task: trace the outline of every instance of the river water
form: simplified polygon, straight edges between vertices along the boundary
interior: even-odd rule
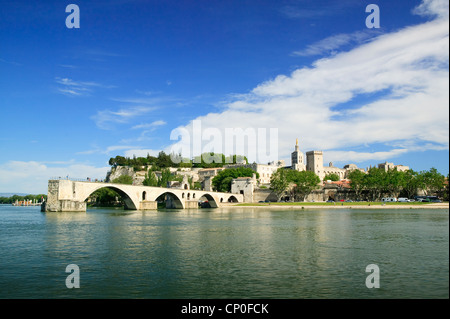
[[[0,204],[0,298],[235,298],[352,298],[449,298],[449,209],[428,209],[374,210],[352,209],[345,210],[319,209],[294,210],[290,209],[238,208],[150,211],[142,212],[117,209],[90,209],[85,213],[41,213],[39,207],[16,207]],[[66,288],[66,278],[73,275],[65,269],[70,263],[79,266],[79,288]],[[380,287],[369,289],[366,285],[366,278],[375,274],[365,270],[370,263],[378,266]]]

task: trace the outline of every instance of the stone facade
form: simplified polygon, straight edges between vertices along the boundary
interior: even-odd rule
[[[110,168],[112,169],[107,173],[105,180],[107,182],[111,182],[115,179],[118,178],[123,175],[127,175],[133,177],[134,179],[135,173],[135,172],[133,168],[132,167],[124,166],[117,166],[117,167]]]
[[[256,181],[260,184],[270,184],[270,179],[273,173],[279,168],[284,166],[284,161],[279,161],[277,162],[273,162],[266,164],[259,164],[255,163],[247,164],[238,164],[226,165],[225,168],[236,168],[240,167],[251,168],[251,169],[259,174],[259,179]]]
[[[387,171],[391,169],[395,169],[395,168],[399,171],[406,171],[410,169],[409,166],[401,165],[394,165],[394,163],[386,162],[384,163],[382,163],[378,164],[378,168]]]
[[[243,196],[244,203],[245,202],[253,202],[253,196],[255,188],[257,183],[256,178],[256,174],[253,174],[253,177],[239,177],[235,179],[232,180],[231,187],[231,193],[234,194],[239,194]]]
[[[312,171],[317,175],[319,176],[322,181],[325,175],[323,165],[323,152],[321,151],[310,151],[306,153],[307,160],[306,169],[306,170],[311,171]]]
[[[201,181],[201,186],[203,190],[207,191],[211,191],[213,190],[212,183],[212,177],[210,176],[206,176],[202,182]]]
[[[218,168],[209,168],[199,169],[197,173],[198,175],[199,180],[203,181],[206,177],[210,177],[212,178],[216,176],[219,172],[225,169],[226,168],[220,167],[216,167]]]
[[[255,189],[253,195],[253,202],[267,201],[272,202],[276,202],[278,198],[277,199],[277,195],[274,192],[269,189]]]

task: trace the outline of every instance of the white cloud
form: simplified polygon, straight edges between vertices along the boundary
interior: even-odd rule
[[[449,14],[449,1],[447,0],[422,0],[422,3],[413,10],[413,13],[416,14],[424,16],[429,16],[433,17],[436,16],[440,18],[447,18],[448,20]]]
[[[376,160],[383,161],[389,158],[394,158],[403,154],[407,153],[409,151],[406,149],[393,149],[388,151],[370,152],[341,151],[329,151],[324,154],[324,161],[334,161],[338,162],[351,163],[356,162],[354,163],[362,162],[370,160]]]
[[[75,90],[64,88],[58,88],[58,91],[61,93],[71,96],[80,96],[84,94],[80,91],[82,90]]]
[[[75,153],[78,154],[82,155],[97,154],[104,154],[109,155],[113,152],[126,150],[138,148],[134,145],[111,145],[113,146],[109,146],[104,149],[99,147],[95,147],[92,149],[86,151],[82,151]]]
[[[58,177],[64,177],[84,179],[88,177],[95,179],[96,178],[100,180],[105,178],[106,174],[110,167],[96,167],[89,165],[73,163],[68,165],[60,166],[51,165],[40,162],[32,161],[10,161],[0,165],[0,192],[15,192],[36,194],[47,193],[48,179]]]
[[[22,66],[23,64],[13,61],[10,61],[0,58],[0,62],[1,62],[17,66]]]
[[[204,127],[218,128],[223,134],[226,128],[240,127],[279,128],[279,153],[281,158],[288,158],[296,138],[300,138],[302,151],[317,149],[332,152],[340,159],[344,155],[359,161],[395,156],[409,152],[410,148],[393,148],[389,145],[395,142],[425,148],[430,147],[448,149],[449,139],[449,31],[448,20],[442,18],[379,36],[347,52],[343,52],[315,61],[312,66],[298,69],[288,75],[279,75],[274,79],[260,84],[247,94],[239,96],[220,113],[210,113],[195,120],[201,120]],[[345,153],[338,151],[372,143],[385,146],[385,150],[375,152]],[[429,9],[441,13],[441,8],[426,0]],[[191,130],[191,122],[180,129]]]
[[[133,126],[132,129],[149,129],[153,130],[160,126],[162,126],[168,124],[164,121],[162,120],[158,120],[150,123],[141,124]]]
[[[117,111],[106,110],[98,111],[97,114],[91,117],[99,128],[107,130],[113,128],[113,124],[120,124],[129,123],[131,120],[141,116],[150,112],[156,109],[155,107],[141,106],[132,106],[134,107],[124,108]]]
[[[78,96],[87,95],[94,90],[92,88],[105,88],[109,89],[115,87],[110,85],[105,85],[95,82],[91,82],[75,81],[69,78],[65,78],[55,77],[56,84],[57,83],[63,87],[58,87],[58,91],[64,94],[71,96]]]
[[[351,44],[359,44],[367,40],[375,34],[374,32],[369,30],[365,31],[358,31],[348,34],[339,34],[328,37],[317,42],[307,46],[305,49],[293,52],[293,55],[302,56],[310,56],[326,54],[332,54],[336,53],[336,50],[346,45]]]

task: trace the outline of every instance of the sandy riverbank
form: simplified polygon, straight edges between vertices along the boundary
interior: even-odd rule
[[[304,203],[304,205],[301,203],[296,203],[295,205],[272,203],[255,203],[254,205],[250,204],[246,204],[243,206],[238,205],[240,204],[224,205],[224,207],[255,208],[267,208],[269,207],[275,209],[279,208],[282,209],[318,209],[322,208],[343,209],[449,209],[449,203],[429,203],[421,205],[413,204],[384,204],[380,203],[372,204],[374,203],[364,205],[364,204],[353,205],[350,203],[346,203],[343,205],[339,203],[327,205],[314,205],[314,203]]]

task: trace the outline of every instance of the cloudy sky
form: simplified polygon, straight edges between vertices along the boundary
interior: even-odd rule
[[[250,156],[252,161],[263,162],[269,159],[285,159],[287,165],[297,137],[302,151],[323,150],[325,163],[331,161],[339,167],[352,162],[363,168],[386,161],[407,165],[416,170],[426,170],[434,167],[447,176],[449,164],[449,6],[448,0],[416,0],[378,1],[380,28],[368,28],[366,7],[373,2],[357,0],[325,1],[288,0],[282,1],[141,1],[137,0],[75,1],[80,11],[80,28],[66,28],[66,3],[59,1],[17,1],[3,2],[0,14],[0,105],[1,109],[0,144],[0,192],[47,193],[47,179],[59,176],[105,178],[110,156],[157,155],[159,150],[171,151],[182,145],[185,156],[195,156],[197,152],[224,147],[228,131],[254,133],[258,136],[254,142],[265,156]],[[189,135],[191,140],[176,140],[178,131]],[[199,122],[201,127],[199,136],[192,130]],[[243,145],[244,152],[252,149],[253,143]]]

